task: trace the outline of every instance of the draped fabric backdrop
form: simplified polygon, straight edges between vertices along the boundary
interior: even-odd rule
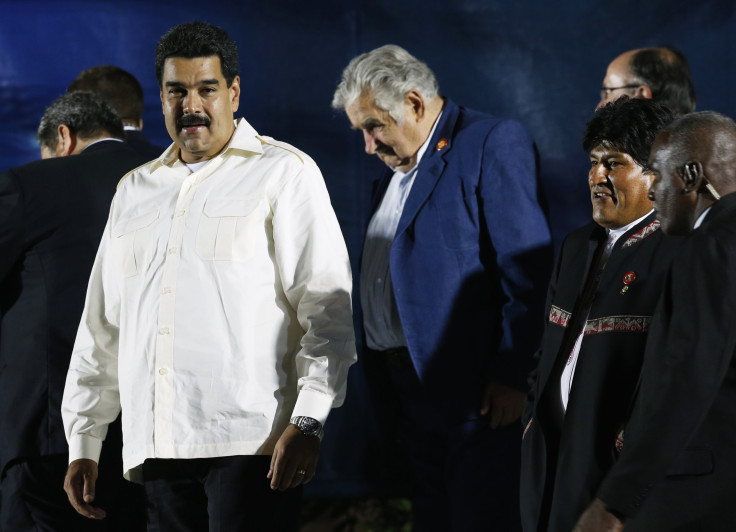
[[[101,64],[116,64],[137,76],[145,91],[144,133],[162,147],[171,143],[163,124],[153,63],[156,40],[174,24],[194,20],[208,21],[226,29],[239,45],[242,89],[239,116],[243,116],[261,133],[291,143],[310,154],[322,169],[351,254],[355,274],[369,209],[370,181],[384,169],[377,159],[364,155],[361,135],[348,129],[346,117],[331,110],[330,102],[342,69],[353,56],[387,43],[399,44],[430,65],[438,77],[441,93],[468,107],[521,120],[536,138],[555,242],[558,246],[566,233],[590,219],[587,185],[587,158],[581,147],[582,132],[594,109],[607,64],[623,50],[669,43],[683,50],[690,62],[700,110],[714,110],[736,117],[736,38],[736,4],[731,0],[716,0],[697,3],[681,0],[564,1],[556,3],[540,0],[453,0],[318,0],[311,2],[292,0],[223,0],[202,3],[189,0],[67,1],[0,1],[0,170],[39,158],[35,131],[44,108],[85,68]],[[316,496],[370,495],[391,492],[391,472],[378,467],[382,446],[375,434],[372,408],[366,399],[363,371],[359,363],[351,373],[346,404],[329,418],[319,474],[306,493]]]

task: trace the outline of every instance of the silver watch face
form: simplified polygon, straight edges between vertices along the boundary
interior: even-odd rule
[[[315,419],[310,417],[304,416],[299,416],[292,421],[300,430],[303,434],[308,435],[318,435],[321,429],[321,423]]]

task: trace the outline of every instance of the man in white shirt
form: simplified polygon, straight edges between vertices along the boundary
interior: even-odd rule
[[[71,461],[65,484],[71,502],[82,515],[100,519],[105,513],[93,505],[97,458],[108,422],[122,409],[125,477],[144,482],[149,499],[149,530],[245,530],[291,530],[297,527],[299,489],[280,493],[311,480],[316,468],[323,425],[330,409],[342,404],[348,367],[356,360],[350,298],[351,278],[346,248],[320,172],[309,156],[286,144],[258,135],[243,118],[233,122],[240,95],[237,47],[222,29],[197,22],[175,26],[160,39],[156,52],[156,67],[167,130],[175,142],[161,157],[128,174],[120,183],[95,263],[67,381],[62,408]]]

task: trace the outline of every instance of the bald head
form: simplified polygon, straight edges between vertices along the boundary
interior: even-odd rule
[[[695,108],[695,93],[690,77],[689,65],[684,55],[674,47],[654,47],[627,51],[615,58],[608,67],[601,90],[601,99],[597,107],[598,108],[625,95],[634,98],[649,98],[667,107],[677,116],[693,112]]]
[[[664,230],[666,234],[685,234],[691,231],[697,218],[721,197],[736,192],[736,124],[729,118],[716,112],[700,112],[681,117],[660,132],[652,147],[649,162],[655,176],[649,194],[654,203]]]

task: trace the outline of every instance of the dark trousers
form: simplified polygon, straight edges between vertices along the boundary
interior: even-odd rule
[[[413,475],[414,487],[412,498],[414,532],[467,532],[480,531],[514,532],[521,531],[519,504],[520,453],[522,429],[520,422],[497,429],[490,429],[490,416],[485,416],[452,425],[446,424],[437,408],[437,401],[428,398],[408,358],[402,363],[401,357],[395,357],[386,364],[399,414],[397,428],[399,440],[404,449]]]
[[[193,459],[154,459],[145,461],[143,467],[144,482],[148,504],[148,532],[222,532],[263,531],[286,532],[298,530],[301,495],[301,487],[282,492],[270,490],[270,481],[266,477],[270,464],[271,456],[231,456],[215,458]]]
[[[67,467],[67,454],[28,458],[15,461],[8,466],[2,480],[0,510],[0,529],[4,532],[132,532],[145,530],[144,494],[141,486],[136,486],[122,478],[122,466],[106,469],[101,468],[96,490],[97,496],[95,504],[106,510],[108,516],[100,522],[80,516],[72,507],[63,488],[63,483]]]

